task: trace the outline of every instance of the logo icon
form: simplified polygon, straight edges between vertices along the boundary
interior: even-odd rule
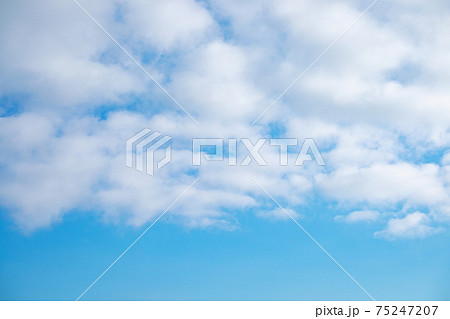
[[[159,170],[171,161],[171,147],[169,142],[173,139],[169,136],[164,136],[160,133],[146,128],[136,134],[127,140],[126,145],[126,166],[131,168],[135,167],[138,171],[143,172],[145,171],[149,175],[154,175],[155,165],[157,170]],[[164,156],[160,161],[156,162],[155,156],[156,150],[165,150]]]

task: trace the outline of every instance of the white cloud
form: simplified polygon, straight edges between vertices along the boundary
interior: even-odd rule
[[[317,175],[317,181],[318,187],[324,191],[328,196],[341,200],[355,203],[364,202],[378,204],[384,203],[389,204],[406,201],[408,203],[420,205],[435,205],[447,201],[447,192],[442,182],[439,177],[439,166],[432,164],[417,165],[406,163],[398,163],[396,164],[376,164],[367,168],[357,169],[359,168],[350,167],[339,169],[328,175]]]
[[[181,112],[76,5],[70,2],[46,0],[42,2],[4,1],[0,10],[0,39],[3,43],[0,59],[0,146],[4,151],[0,158],[0,195],[2,205],[23,229],[31,230],[57,222],[68,212],[87,210],[103,214],[105,220],[140,225],[154,219],[193,179],[189,150],[191,137],[246,137],[255,140],[276,135],[300,138],[314,138],[327,163],[325,168],[308,165],[304,167],[228,167],[223,163],[206,163],[199,171],[200,182],[174,210],[173,218],[193,227],[217,226],[231,230],[239,226],[238,217],[230,212],[252,209],[264,217],[282,217],[277,210],[267,211],[265,194],[251,181],[252,177],[260,182],[285,206],[307,205],[318,198],[354,211],[336,219],[348,222],[380,220],[378,213],[384,206],[397,207],[408,217],[391,219],[378,237],[419,237],[434,231],[430,221],[445,223],[448,219],[450,179],[449,156],[445,154],[440,163],[424,163],[429,152],[440,152],[450,145],[449,87],[448,82],[450,41],[446,32],[450,14],[448,2],[397,1],[371,11],[295,86],[254,127],[249,124],[365,9],[363,1],[292,0],[236,1],[197,2],[192,0],[82,2],[90,12],[138,58],[201,123],[199,128]],[[145,126],[174,137],[174,161],[151,179],[123,166],[124,141]],[[274,163],[279,159],[276,149],[264,148],[265,156]],[[116,109],[133,109],[127,113]],[[423,213],[410,213],[420,209]]]
[[[380,213],[377,211],[367,210],[363,210],[365,211],[356,211],[352,212],[347,215],[341,215],[335,216],[335,220],[344,222],[348,223],[369,222],[377,221],[380,217]]]
[[[106,35],[73,3],[49,0],[39,2],[9,1],[2,2],[0,25],[0,39],[3,48],[0,54],[0,95],[14,94],[26,97],[22,107],[39,111],[51,109],[61,114],[65,108],[87,106],[91,108],[107,102],[120,102],[125,95],[141,93],[144,87],[144,77],[135,75],[137,70]],[[100,20],[107,20],[106,17],[111,17],[114,8],[109,1],[100,7],[99,3],[93,5],[101,10],[95,10]],[[102,60],[107,53],[110,60]]]
[[[259,112],[259,108],[266,103],[261,92],[253,85],[249,74],[250,60],[245,51],[241,47],[217,40],[200,47],[185,58],[183,64],[173,77],[173,82],[171,86],[180,98],[193,108],[200,117],[201,123],[212,122],[217,126],[226,127],[226,123],[242,123],[248,126],[251,119]]]
[[[424,238],[434,234],[440,231],[440,229],[430,226],[431,220],[426,214],[419,212],[409,214],[403,218],[394,218],[389,220],[386,229],[382,231],[376,232],[374,235],[377,237],[382,237],[390,239],[397,238]]]
[[[211,34],[217,33],[217,27],[209,12],[203,7],[201,3],[193,0],[153,0],[149,1],[141,0],[136,1],[118,0],[120,7],[120,13],[123,19],[122,24],[125,28],[125,32],[137,43],[141,43],[148,44],[160,51],[165,52],[180,48],[193,47]]]
[[[450,152],[447,152],[442,158],[441,163],[442,165],[446,165],[446,166],[450,165]]]

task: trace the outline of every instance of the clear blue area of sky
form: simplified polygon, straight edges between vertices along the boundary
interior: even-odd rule
[[[234,231],[211,229],[190,229],[175,223],[167,223],[168,216],[163,217],[83,298],[83,300],[369,300],[363,291],[309,238],[291,220],[273,221],[256,217],[253,211],[238,213],[240,228]],[[74,212],[66,216],[64,222],[24,237],[2,211],[0,246],[0,299],[5,300],[74,300],[103,272],[146,227],[135,228],[102,223],[98,215]],[[305,217],[299,221],[377,300],[446,300],[450,294],[450,235],[446,232],[425,239],[388,241],[374,238],[372,234],[379,228],[375,224],[349,225],[336,223],[328,207],[317,204],[301,212]]]

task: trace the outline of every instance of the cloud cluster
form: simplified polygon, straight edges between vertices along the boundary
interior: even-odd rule
[[[161,83],[168,89],[199,122],[198,127],[158,88],[75,3],[50,0],[30,3],[8,0],[2,2],[0,13],[0,122],[0,193],[1,205],[23,230],[30,231],[61,221],[66,213],[94,212],[102,215],[105,221],[139,226],[155,218],[198,176],[200,181],[175,208],[172,218],[192,227],[216,226],[231,230],[239,227],[239,212],[255,211],[258,216],[271,219],[283,218],[280,212],[251,179],[255,178],[295,216],[317,200],[335,204],[350,213],[337,216],[335,220],[349,223],[376,222],[386,226],[374,235],[380,238],[423,238],[447,227],[450,220],[450,161],[446,149],[450,146],[449,63],[450,41],[446,32],[450,19],[450,7],[446,1],[399,1],[377,5],[356,25],[266,114],[254,126],[250,125],[272,101],[298,77],[369,5],[368,1],[350,0],[335,1],[287,0],[197,2],[193,0],[149,1],[130,1],[124,0],[79,2]],[[274,136],[314,138],[327,164],[325,168],[312,165],[259,167],[253,163],[247,167],[228,167],[225,163],[208,162],[194,170],[190,157],[191,139],[195,137],[249,138],[253,141]],[[124,166],[125,140],[145,127],[173,136],[173,163],[151,178]],[[264,147],[265,156],[275,162],[279,155],[275,149]]]
[[[430,226],[431,221],[429,216],[423,213],[419,212],[415,212],[410,214],[403,218],[394,218],[389,220],[388,224],[386,229],[375,233],[375,236],[379,237],[394,238],[422,238],[438,232],[442,229]]]

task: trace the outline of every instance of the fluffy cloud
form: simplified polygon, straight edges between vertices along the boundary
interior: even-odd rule
[[[344,201],[373,203],[377,204],[384,203],[390,204],[398,202],[405,202],[418,205],[432,205],[444,202],[448,199],[447,191],[439,177],[439,167],[434,164],[415,165],[407,163],[390,164],[377,164],[367,168],[358,169],[356,168],[345,168],[337,170],[329,175],[318,175],[317,178],[318,185],[327,195]]]
[[[131,36],[134,42],[141,44],[141,49],[146,50],[146,44],[161,52],[169,52],[175,49],[179,50],[182,48],[193,47],[205,39],[208,35],[216,33],[218,28],[210,14],[200,3],[192,0],[171,0],[167,1],[159,0],[143,1],[145,0],[133,1],[128,1],[118,0],[119,25],[121,28],[116,27],[116,30]]]
[[[440,231],[439,229],[434,227],[430,226],[431,221],[430,217],[423,213],[419,212],[415,212],[410,214],[403,218],[394,218],[389,220],[386,229],[382,231],[375,233],[375,236],[389,238],[423,238],[431,235],[435,233]]]
[[[42,2],[6,1],[2,3],[0,37],[4,49],[0,52],[0,69],[2,73],[0,80],[0,93],[4,96],[23,97],[19,101],[21,109],[40,111],[57,109],[59,114],[64,113],[63,109],[77,107],[91,108],[105,102],[116,103],[123,100],[123,96],[142,92],[144,82],[136,76],[135,68],[123,59],[114,45],[80,10],[74,3],[47,0]],[[109,2],[97,12],[101,19],[114,9]],[[109,60],[103,56],[110,51]]]
[[[249,125],[306,67],[355,20],[367,6],[366,1],[290,0],[197,2],[193,0],[80,2],[199,120],[200,126],[192,122],[74,3],[48,0],[41,2],[3,1],[0,12],[0,36],[3,46],[0,57],[0,146],[4,150],[0,158],[0,203],[23,230],[29,231],[61,221],[65,214],[82,210],[103,214],[105,221],[141,225],[155,218],[198,176],[201,180],[174,209],[172,218],[191,227],[238,228],[239,218],[234,212],[254,210],[263,218],[284,218],[250,178],[260,181],[292,214],[316,200],[326,201],[350,212],[335,219],[344,222],[372,221],[387,222],[386,229],[377,233],[378,238],[418,238],[431,234],[448,223],[450,178],[449,157],[444,151],[450,144],[449,90],[448,83],[450,42],[446,33],[450,12],[448,1],[399,1],[375,7],[294,87],[254,126]],[[249,138],[253,141],[273,136],[314,138],[327,163],[326,168],[309,165],[302,167],[271,165],[267,166],[227,167],[225,163],[206,162],[199,170],[192,168],[190,150],[192,137]],[[124,146],[126,139],[145,127],[173,136],[173,162],[151,178],[124,166]],[[264,145],[264,156],[272,163],[279,161],[277,150]],[[405,218],[390,213],[399,208]]]

